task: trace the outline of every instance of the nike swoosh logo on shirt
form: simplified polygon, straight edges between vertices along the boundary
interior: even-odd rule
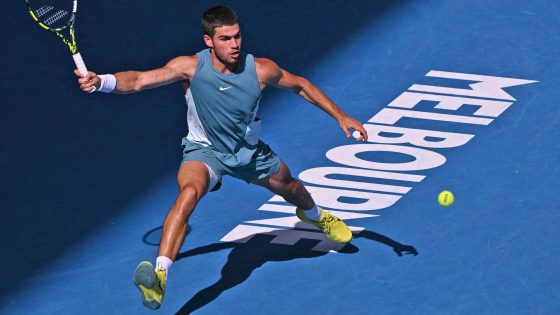
[[[226,87],[224,87],[220,86],[219,89],[220,91],[224,91],[229,89],[233,87],[232,86]]]

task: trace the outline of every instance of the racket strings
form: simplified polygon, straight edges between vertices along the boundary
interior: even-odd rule
[[[38,18],[42,16],[51,11],[54,7],[47,5],[40,7],[39,9],[35,10],[35,13]]]
[[[59,21],[63,18],[69,14],[69,12],[64,10],[59,10],[44,20],[44,24],[51,26],[55,23]]]
[[[73,0],[26,0],[29,8],[33,13],[37,20],[46,26],[53,29],[63,28],[69,23],[70,23],[73,16]]]

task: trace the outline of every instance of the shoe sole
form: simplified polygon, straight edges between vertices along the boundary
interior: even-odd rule
[[[150,263],[142,262],[136,269],[133,278],[135,285],[141,292],[142,304],[146,307],[150,309],[157,309],[162,305],[154,299],[147,300],[143,290],[153,287],[156,282],[156,275],[153,269],[154,268]]]

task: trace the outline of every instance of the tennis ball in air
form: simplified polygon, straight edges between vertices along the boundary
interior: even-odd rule
[[[445,206],[446,207],[452,205],[454,201],[454,196],[452,192],[445,190],[441,192],[440,192],[438,196],[438,202],[441,206]]]

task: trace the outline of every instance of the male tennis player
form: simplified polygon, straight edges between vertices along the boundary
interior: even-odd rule
[[[141,262],[135,271],[134,282],[142,293],[143,304],[150,309],[160,308],[163,299],[168,270],[175,259],[186,236],[189,218],[198,202],[207,192],[219,189],[222,176],[227,175],[264,187],[297,206],[296,214],[299,219],[319,227],[327,237],[336,242],[345,243],[351,241],[352,233],[343,221],[318,207],[304,186],[292,176],[289,169],[269,147],[259,139],[260,121],[257,114],[262,91],[269,85],[293,91],[335,118],[348,138],[352,129],[359,131],[361,135],[357,140],[367,140],[367,133],[360,123],[347,115],[313,84],[282,69],[271,60],[241,53],[241,33],[236,14],[229,7],[217,6],[209,9],[203,15],[204,42],[209,47],[192,56],[181,56],[173,59],[161,68],[144,72],[136,71],[119,72],[113,75],[97,75],[91,71],[82,78],[76,69],[81,89],[90,93],[94,88],[100,92],[133,93],[179,81],[184,85],[186,101],[188,105],[188,135],[182,140],[183,158],[177,177],[179,193],[165,220],[155,268],[150,262]]]

